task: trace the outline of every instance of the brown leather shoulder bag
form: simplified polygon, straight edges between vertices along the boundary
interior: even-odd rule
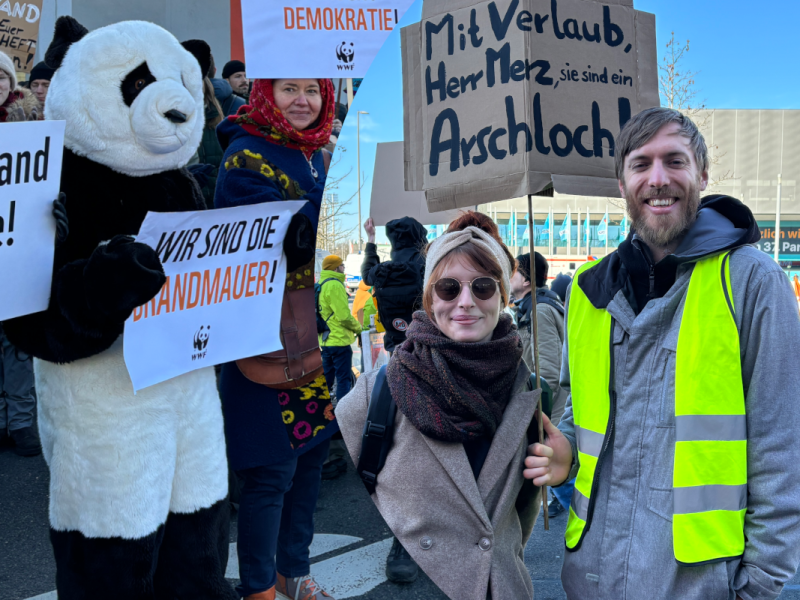
[[[245,377],[254,382],[274,389],[295,389],[311,383],[323,373],[316,323],[315,296],[313,282],[313,262],[287,276],[287,284],[282,302],[280,332],[281,341],[283,348],[277,351],[236,361],[238,367]]]

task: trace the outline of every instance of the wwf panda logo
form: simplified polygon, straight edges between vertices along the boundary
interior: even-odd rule
[[[354,59],[354,44],[351,42],[348,47],[346,42],[343,41],[341,44],[336,47],[336,55],[339,60],[344,63],[352,63]]]
[[[408,325],[406,321],[400,318],[395,318],[392,323],[393,327],[398,331],[403,332],[407,331]]]
[[[195,333],[194,338],[193,347],[198,351],[202,351],[207,347],[210,335],[210,327],[201,326],[201,328]]]

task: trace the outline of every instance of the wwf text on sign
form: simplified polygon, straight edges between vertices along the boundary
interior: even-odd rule
[[[0,140],[0,283],[0,320],[7,319],[41,311],[48,308],[53,270],[55,239],[55,221],[52,213],[53,203],[59,194],[65,122],[61,121],[33,122],[3,124]]]
[[[272,0],[268,2],[261,0],[242,0],[243,34],[248,78],[363,78],[376,54],[413,0]]]
[[[634,10],[631,1],[599,2],[584,0],[500,0],[485,2],[458,0],[442,4],[428,0],[423,7],[423,20],[402,30],[405,125],[406,190],[424,190],[431,212],[537,193],[553,182],[557,191],[603,195],[616,187],[613,164],[615,138],[624,123],[643,108],[658,105],[657,74],[654,15]]]
[[[135,391],[199,368],[266,353],[280,349],[280,318],[286,275],[283,241],[291,218],[303,205],[301,200],[186,213],[148,213],[136,240],[156,249],[167,279],[161,290],[152,300],[136,309],[126,323],[124,333],[124,357]]]

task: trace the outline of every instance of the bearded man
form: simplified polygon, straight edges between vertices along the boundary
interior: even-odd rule
[[[692,120],[668,108],[645,109],[626,124],[617,139],[615,161],[620,190],[632,222],[631,233],[614,254],[580,268],[568,292],[561,385],[571,393],[558,429],[546,421],[546,443],[531,445],[523,473],[537,485],[556,485],[577,477],[570,507],[562,581],[569,600],[669,599],[696,600],[770,600],[777,597],[800,563],[800,412],[793,405],[800,383],[798,360],[800,325],[788,278],[768,255],[751,246],[761,235],[750,209],[734,198],[715,194],[699,199],[708,182],[708,160],[705,142]]]

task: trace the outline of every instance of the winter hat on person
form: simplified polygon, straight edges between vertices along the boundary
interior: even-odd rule
[[[510,290],[511,265],[508,258],[500,243],[489,234],[473,225],[462,230],[450,232],[439,237],[431,243],[427,250],[424,283],[424,290],[431,283],[430,278],[437,264],[451,251],[464,244],[473,243],[481,247],[490,253],[501,267],[502,273],[502,282],[507,294]]]
[[[28,81],[43,80],[51,80],[55,72],[55,69],[48,67],[44,61],[41,61],[33,67],[30,73]]]
[[[245,72],[245,65],[242,61],[236,60],[230,60],[223,68],[222,73],[222,77],[226,79],[238,72]]]
[[[339,256],[335,255],[329,255],[323,259],[322,266],[322,270],[332,271],[336,269],[343,264],[343,260]]]
[[[12,59],[8,55],[1,51],[0,52],[0,70],[4,72],[9,76],[10,80],[10,91],[14,91],[17,86],[16,71]]]

